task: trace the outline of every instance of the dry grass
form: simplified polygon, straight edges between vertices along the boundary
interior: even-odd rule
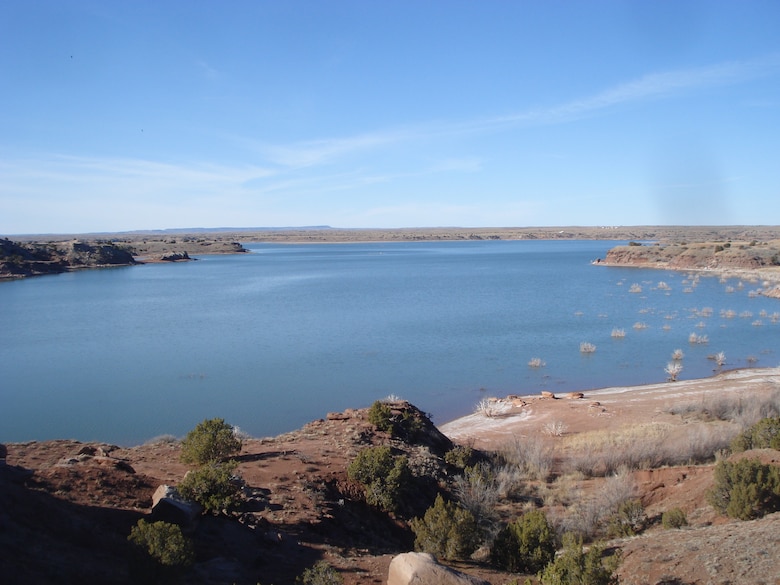
[[[677,404],[668,408],[667,413],[693,418],[704,421],[725,421],[733,423],[741,430],[746,428],[767,417],[780,416],[780,388],[775,386],[762,391],[758,391],[750,393],[716,394],[709,393],[703,394],[699,399]]]
[[[522,476],[539,481],[547,481],[551,474],[555,459],[555,449],[552,442],[542,437],[537,436],[521,437],[516,437],[504,444],[498,452],[499,456],[506,466],[516,469]]]
[[[575,471],[589,477],[606,477],[624,469],[649,469],[669,465],[680,465],[712,461],[718,453],[727,448],[730,442],[741,428],[734,424],[701,423],[682,427],[669,424],[653,423],[627,426],[615,431],[595,431],[564,438],[562,446],[562,468],[569,472]]]
[[[588,495],[574,488],[575,492],[567,498],[574,503],[552,515],[552,521],[560,535],[566,532],[573,532],[580,535],[586,540],[591,540],[603,533],[610,518],[614,516],[621,504],[635,497],[637,490],[636,483],[629,471],[625,468],[617,471],[605,480],[598,490]]]

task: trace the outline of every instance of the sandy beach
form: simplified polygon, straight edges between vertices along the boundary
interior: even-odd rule
[[[738,395],[747,398],[753,394],[780,389],[780,367],[730,370],[718,373],[708,378],[634,386],[613,387],[586,391],[581,398],[571,398],[567,393],[553,397],[537,395],[488,398],[492,406],[492,416],[476,412],[441,425],[440,430],[454,441],[461,443],[470,443],[479,448],[492,449],[513,437],[545,432],[547,425],[558,423],[566,428],[568,433],[579,433],[594,430],[616,429],[627,425],[660,422],[672,424],[674,417],[667,410],[669,406],[709,400],[728,395]],[[675,422],[679,425],[679,416]]]

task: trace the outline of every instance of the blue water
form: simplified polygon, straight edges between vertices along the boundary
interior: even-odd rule
[[[0,283],[0,442],[68,438],[136,444],[159,434],[183,435],[202,419],[220,416],[254,436],[268,436],[292,430],[331,411],[365,406],[392,393],[411,401],[442,423],[467,413],[486,395],[533,394],[545,389],[557,392],[663,381],[672,350],[684,350],[682,379],[711,376],[716,366],[707,356],[724,350],[728,367],[777,366],[779,301],[749,294],[760,284],[701,277],[697,284],[681,272],[591,266],[590,260],[604,256],[616,241],[486,241],[479,242],[288,245],[249,244],[252,254],[202,257],[198,262],[93,270]],[[585,340],[597,346],[595,354],[581,354],[578,345]],[[708,344],[688,344],[691,332],[709,337]],[[528,361],[537,356],[547,365],[530,369]],[[625,339],[612,338],[613,328],[625,329]],[[636,283],[643,292],[629,292]]]

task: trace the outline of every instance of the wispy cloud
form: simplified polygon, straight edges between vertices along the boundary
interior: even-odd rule
[[[771,55],[760,59],[745,61],[732,61],[700,68],[653,73],[615,86],[593,95],[550,107],[526,111],[485,121],[488,125],[521,123],[550,124],[566,122],[626,104],[679,96],[690,92],[714,87],[738,84],[757,78],[774,75],[780,72],[780,55]]]
[[[392,131],[381,131],[348,137],[304,141],[287,145],[273,145],[255,144],[254,149],[261,153],[271,163],[284,167],[298,169],[328,163],[338,158],[354,153],[375,149],[379,147],[408,140],[412,138],[415,132],[404,130],[394,130]]]
[[[196,61],[196,66],[201,72],[203,76],[207,79],[212,81],[217,80],[220,76],[220,72],[205,61]]]
[[[274,146],[260,146],[259,150],[271,163],[290,168],[301,168],[330,163],[340,158],[389,145],[452,136],[509,130],[526,125],[560,124],[599,114],[627,104],[678,97],[694,91],[743,83],[755,79],[778,74],[780,70],[780,55],[773,54],[759,59],[744,61],[731,61],[704,67],[653,73],[614,86],[592,95],[578,98],[564,103],[521,111],[508,115],[457,121],[435,121],[428,124],[361,134],[350,137],[328,138]]]

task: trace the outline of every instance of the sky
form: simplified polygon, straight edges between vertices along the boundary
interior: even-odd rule
[[[568,1],[544,0],[251,0],[202,1],[2,0],[0,7],[0,234],[80,233],[173,228],[328,226],[347,228],[665,225],[776,225],[780,223],[780,2],[741,0]]]

